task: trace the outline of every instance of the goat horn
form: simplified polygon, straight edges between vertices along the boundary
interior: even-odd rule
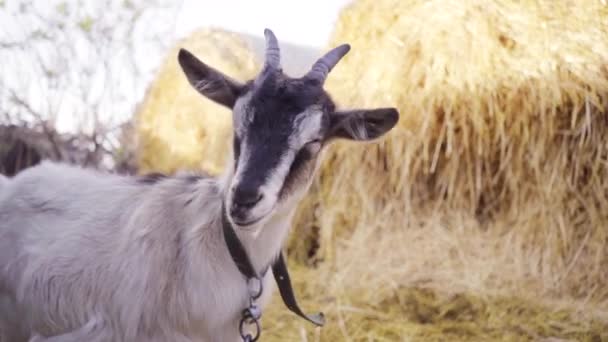
[[[343,44],[329,51],[314,64],[311,69],[305,77],[312,79],[318,80],[321,84],[325,82],[328,74],[343,57],[349,52],[350,48],[350,44]]]
[[[276,69],[280,69],[280,51],[277,39],[273,32],[269,29],[265,29],[264,34],[266,43],[265,66],[271,68]]]

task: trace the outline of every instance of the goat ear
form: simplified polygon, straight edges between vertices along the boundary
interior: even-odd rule
[[[236,100],[241,93],[244,86],[240,83],[207,65],[201,61],[188,51],[184,49],[180,49],[178,56],[178,61],[189,82],[199,93],[213,101],[229,108],[233,107]]]
[[[330,115],[330,123],[329,138],[341,138],[359,141],[368,141],[380,137],[389,131],[397,124],[399,117],[398,111],[394,108],[378,108],[380,109],[339,111],[335,112]]]

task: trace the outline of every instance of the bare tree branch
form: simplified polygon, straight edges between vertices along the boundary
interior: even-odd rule
[[[49,128],[47,123],[38,112],[37,112],[26,102],[16,94],[13,90],[9,90],[11,93],[11,99],[20,106],[24,109],[28,111],[28,113],[38,120],[40,126],[47,137],[53,148],[54,158],[57,160],[63,159],[55,137],[53,130]]]
[[[31,127],[39,127],[48,138],[55,158],[62,159],[68,158],[58,139],[57,131],[70,131],[75,141],[87,147],[91,154],[84,159],[85,164],[92,165],[108,156],[115,160],[117,154],[122,154],[119,143],[127,121],[144,93],[144,81],[150,78],[150,61],[156,59],[160,63],[163,49],[167,48],[172,27],[162,30],[162,25],[156,24],[171,21],[177,10],[175,3],[168,0],[132,0],[123,2],[94,0],[34,2],[26,0],[14,0],[10,6],[0,6],[0,19],[6,18],[0,30],[0,73],[4,76],[0,80],[0,125],[15,124]],[[141,53],[142,49],[148,50],[151,46],[159,52],[154,55]],[[135,56],[147,56],[144,64]]]

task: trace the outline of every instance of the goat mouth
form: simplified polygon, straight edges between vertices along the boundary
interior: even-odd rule
[[[232,218],[233,221],[236,226],[241,229],[251,229],[253,225],[254,225],[259,222],[264,218],[267,216],[265,215],[263,215],[259,217],[252,220],[244,221],[235,220],[235,218]]]
[[[239,220],[231,216],[233,224],[238,228],[244,230],[254,230],[254,226],[259,223],[266,218],[270,216],[273,212],[275,208],[275,206],[274,205],[271,209],[256,218],[246,221],[248,220]]]

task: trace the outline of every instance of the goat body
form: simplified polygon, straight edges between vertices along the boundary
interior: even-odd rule
[[[181,176],[146,181],[141,178],[102,174],[95,171],[45,162],[23,172],[5,184],[0,193],[0,288],[4,290],[5,300],[0,317],[14,315],[11,327],[4,327],[0,341],[18,341],[17,336],[26,339],[33,330],[48,337],[77,331],[94,320],[96,329],[87,330],[87,341],[234,341],[238,338],[237,325],[240,310],[248,305],[246,283],[234,264],[223,241],[221,221],[223,188],[221,179]],[[241,236],[256,265],[267,265],[279,251],[283,236]],[[269,271],[264,280],[267,290],[272,283]],[[265,291],[262,303],[267,301],[270,291]]]
[[[247,284],[230,255],[223,237],[223,219],[233,228],[258,274],[267,268],[279,254],[297,205],[309,188],[323,148],[336,139],[369,141],[384,135],[397,124],[399,113],[393,108],[338,110],[323,86],[328,73],[351,48],[346,44],[336,47],[320,58],[303,78],[292,78],[282,73],[278,42],[271,30],[265,30],[267,48],[265,65],[255,80],[243,84],[208,66],[186,50],[179,50],[178,61],[191,85],[204,96],[233,110],[233,160],[220,179],[191,176],[137,178],[103,174],[90,170],[45,162],[8,180],[0,178],[0,341],[45,340],[49,342],[89,341],[237,341],[240,311],[249,305]],[[265,290],[257,304],[262,307],[269,299],[272,274],[269,270],[263,279]]]

